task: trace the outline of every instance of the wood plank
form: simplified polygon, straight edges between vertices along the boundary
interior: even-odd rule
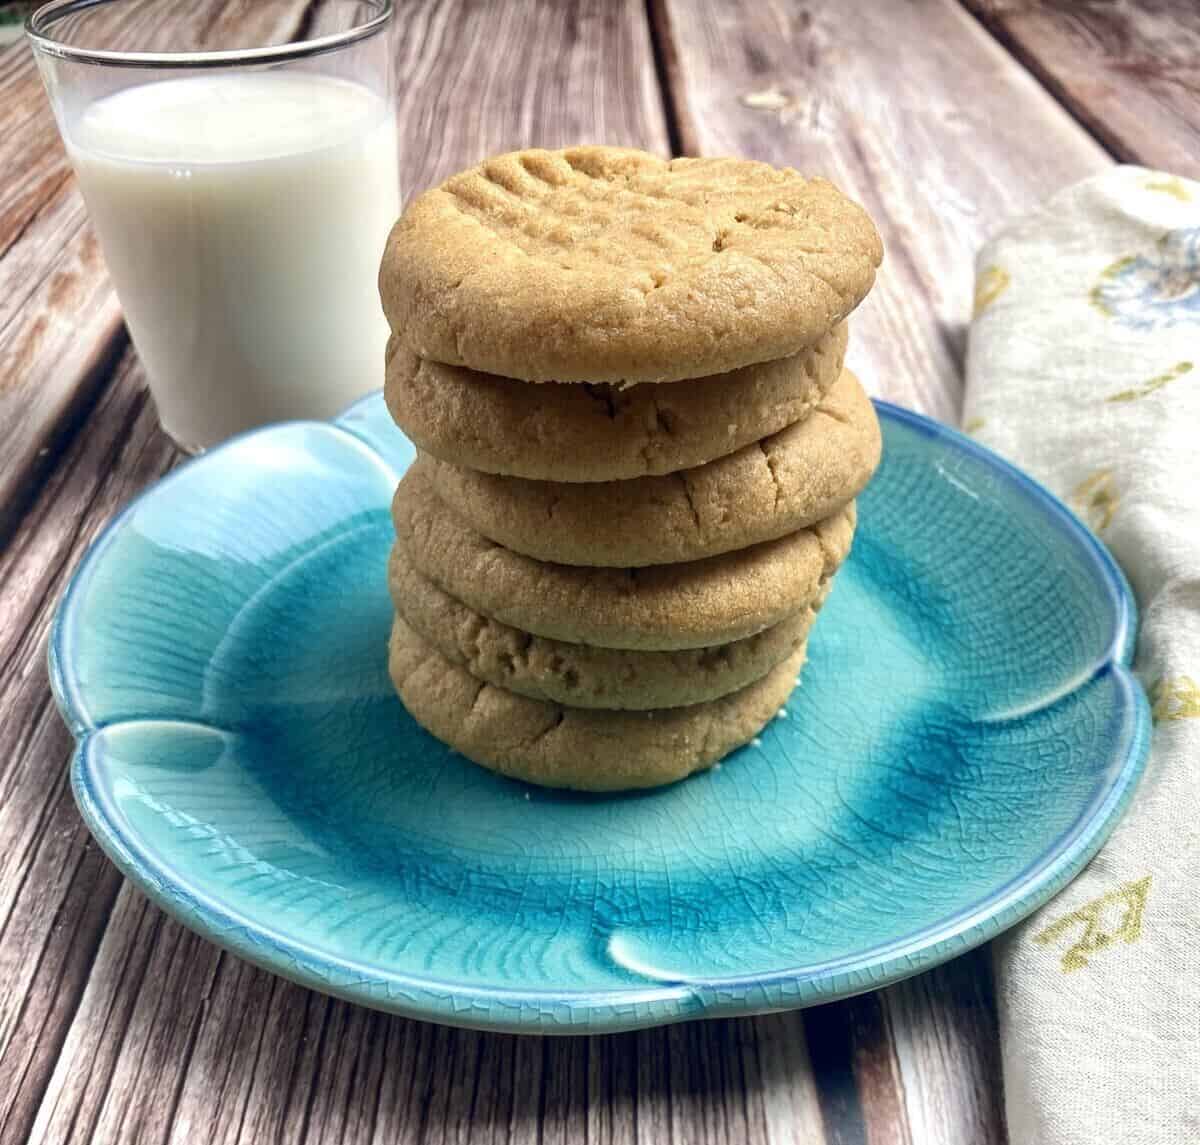
[[[280,1140],[347,1142],[389,1141],[618,1143],[638,1141],[816,1145],[825,1139],[810,1107],[788,1117],[781,1103],[793,1086],[787,1064],[803,1046],[800,1015],[695,1024],[614,1037],[566,1039],[485,1035],[405,1021],[318,996],[231,959],[162,915],[129,886],[123,889],[86,991],[30,1139],[37,1142],[134,1139],[229,1142]],[[747,1057],[763,1063],[760,1069],[742,1072]]]
[[[974,251],[1000,224],[1064,184],[1103,168],[1111,159],[954,0],[921,0],[899,4],[788,3],[729,5],[716,0],[651,0],[685,151],[749,155],[828,176],[869,210],[881,230],[887,251],[876,289],[854,319],[849,361],[874,392],[953,421],[961,406],[962,362],[973,288]]]
[[[848,1005],[831,1004],[815,1007],[805,1015],[805,1026],[814,1073],[814,1080],[823,1121],[827,1127],[829,1145],[878,1145],[869,1138],[864,1103],[856,1083],[853,1065],[853,1027],[852,1012]],[[875,1005],[873,998],[868,1004]]]
[[[847,1046],[853,1088],[861,1114],[862,1135],[867,1145],[911,1145],[915,1142],[956,1140],[931,1134],[912,1134],[905,1105],[905,1095],[887,1010],[880,995],[872,993],[821,1008],[825,1031],[841,1026]],[[837,1089],[821,1085],[822,1100],[828,1106],[835,1097],[848,1106],[854,1101],[846,1078],[834,1076]],[[835,1121],[827,1114],[829,1124],[847,1124]],[[816,1034],[810,1021],[810,1040]],[[857,1118],[847,1118],[848,1124],[857,1124]]]
[[[28,45],[20,40],[0,50],[0,215],[0,543],[7,538],[69,435],[91,405],[124,344],[120,311],[78,192]],[[224,40],[235,26],[253,40],[287,39],[304,17],[307,0],[279,0],[252,6],[233,0],[210,0],[202,4],[173,5],[133,4],[121,22],[124,31],[145,34],[145,43],[167,47],[185,41],[199,46]]]
[[[635,146],[667,154],[669,149],[666,123],[657,87],[648,28],[642,5],[631,0],[584,0],[578,3],[489,5],[421,0],[398,5],[397,21],[398,116],[401,128],[402,185],[407,198],[487,155],[528,146],[558,147],[586,141]]]
[[[0,1076],[13,1081],[0,1087],[0,1140],[24,1140],[89,974],[93,958],[122,880],[83,828],[70,794],[66,766],[73,745],[50,698],[45,649],[54,605],[71,571],[106,519],[133,494],[167,469],[177,454],[159,432],[131,352],[82,433],[64,455],[13,541],[0,556],[0,836],[6,843],[0,850]]]
[[[929,1141],[970,1142],[974,1145],[1003,1145],[1006,1141],[1002,1079],[989,948],[983,948],[927,973],[893,986],[880,994],[884,1015],[892,1035],[895,1061],[902,1081],[906,1113],[914,1145]]]
[[[999,38],[1112,154],[1122,161],[1137,163],[1193,178],[1200,177],[1200,7],[1191,0],[1140,0],[1123,3],[1071,0],[963,0],[967,7]]]

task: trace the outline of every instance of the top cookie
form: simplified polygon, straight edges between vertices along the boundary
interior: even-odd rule
[[[869,291],[883,253],[879,237],[865,212],[824,179],[805,179],[792,170],[741,159],[662,159],[639,151],[606,147],[581,147],[558,151],[531,150],[498,156],[454,177],[414,201],[391,231],[380,270],[380,293],[391,328],[418,356],[528,381],[665,382],[723,372],[800,352],[845,318]]]

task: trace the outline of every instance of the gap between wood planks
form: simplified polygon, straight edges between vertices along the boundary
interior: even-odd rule
[[[669,13],[661,0],[645,0],[647,27],[649,32],[655,76],[666,125],[671,156],[697,155],[694,133],[685,133],[683,121],[684,105],[674,94],[679,85],[676,81],[680,68],[675,42],[671,30]]]
[[[1072,0],[1042,0],[1038,3],[1017,3],[994,0],[960,0],[1001,45],[1044,86],[1091,136],[1121,162],[1134,162],[1191,178],[1200,177],[1200,110],[1195,97],[1200,88],[1200,9],[1193,0],[1158,0],[1154,3],[1076,3]]]

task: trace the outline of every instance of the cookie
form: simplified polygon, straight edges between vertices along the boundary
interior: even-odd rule
[[[593,791],[612,791],[665,785],[709,766],[750,739],[776,714],[793,689],[806,652],[803,645],[756,683],[716,700],[685,707],[636,712],[581,709],[521,696],[479,680],[440,653],[397,617],[389,646],[389,668],[394,685],[411,715],[432,734],[484,767],[533,784]]]
[[[577,147],[559,151],[527,150],[489,159],[416,198],[391,230],[382,261],[378,284],[390,327],[419,357],[529,381],[646,382],[707,376],[798,353],[845,319],[870,289],[883,254],[879,236],[865,212],[827,181],[759,162],[729,158],[663,158],[620,147]]]
[[[401,546],[395,545],[389,564],[389,584],[396,611],[414,631],[452,662],[466,669],[472,676],[521,695],[586,708],[642,710],[688,705],[712,700],[746,686],[764,675],[803,644],[830,585],[827,581],[814,603],[762,632],[734,643],[692,650],[668,651],[628,651],[573,644],[537,637],[486,617],[444,592],[417,571]]]
[[[628,479],[703,465],[802,420],[841,375],[848,330],[844,322],[799,354],[676,385],[537,385],[418,358],[394,337],[390,342],[384,395],[393,418],[420,449],[446,461],[488,473],[561,482],[590,482]]]
[[[590,568],[540,562],[493,543],[466,525],[438,499],[422,468],[414,465],[400,482],[392,506],[397,535],[418,569],[443,590],[483,614],[526,632],[570,643],[653,651],[698,648],[741,640],[777,623],[815,601],[825,579],[833,574],[849,552],[856,520],[853,502],[832,517],[774,541],[699,561],[638,569]]]
[[[636,567],[692,561],[775,539],[830,516],[858,495],[878,465],[882,445],[874,407],[856,379],[847,371],[807,419],[703,466],[666,475],[603,483],[569,484],[503,477],[457,467],[425,454],[415,464],[427,472],[440,498],[473,528],[491,540],[535,559],[573,565]]]

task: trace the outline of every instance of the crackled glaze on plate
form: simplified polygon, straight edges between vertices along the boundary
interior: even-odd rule
[[[387,677],[389,497],[412,451],[374,394],[333,424],[297,423],[251,433],[175,471],[122,514],[89,552],[60,607],[50,653],[56,699],[79,741],[72,782],[88,826],[121,869],[183,923],[250,960],[317,989],[409,1015],[482,1028],[584,1032],[802,1005],[880,986],[984,942],[1044,902],[1085,865],[1125,805],[1145,758],[1149,720],[1144,697],[1128,670],[1135,625],[1129,589],[1103,549],[1051,495],[975,444],[918,416],[880,403],[885,462],[860,503],[857,544],[814,631],[803,685],[760,738],[711,771],[666,789],[618,797],[586,797],[527,787],[475,767],[420,730],[395,697]]]

